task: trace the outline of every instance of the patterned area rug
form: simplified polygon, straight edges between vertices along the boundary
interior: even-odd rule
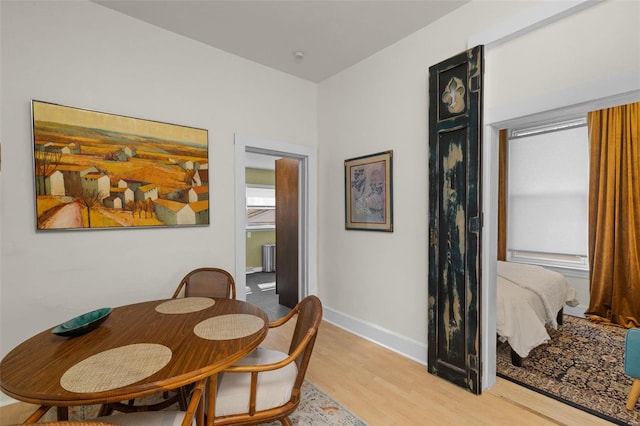
[[[289,417],[294,425],[303,426],[367,426],[365,422],[356,417],[345,408],[319,389],[309,382],[305,381],[302,387],[302,398],[297,410]],[[69,415],[70,420],[83,420],[96,417],[100,406],[93,406],[71,407]],[[50,410],[41,421],[51,421],[55,420],[55,410]],[[280,422],[265,423],[265,426],[280,426]],[[150,397],[142,401],[148,403],[153,402],[154,398]],[[177,409],[177,406],[172,406],[167,409]]]
[[[302,426],[366,426],[366,423],[356,417],[346,409],[326,394],[309,382],[305,381],[302,387],[302,398],[299,407],[290,417],[292,424]],[[281,426],[280,422],[267,423],[270,426]]]
[[[556,330],[548,329],[551,341],[536,348],[523,361],[523,367],[516,367],[511,364],[510,347],[506,343],[499,345],[497,353],[497,375],[619,425],[640,425],[640,402],[633,411],[626,410],[625,405],[633,380],[624,374],[624,343],[626,329],[592,323],[588,320],[565,315],[563,325]]]

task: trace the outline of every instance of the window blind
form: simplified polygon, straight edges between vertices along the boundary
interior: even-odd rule
[[[535,133],[509,140],[508,155],[508,250],[587,256],[588,250],[587,226],[588,204],[589,158],[587,126],[579,126],[556,131]]]

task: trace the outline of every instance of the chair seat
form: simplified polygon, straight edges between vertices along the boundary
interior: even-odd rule
[[[256,410],[260,411],[281,406],[289,401],[297,374],[297,364],[293,362],[279,369],[258,374],[256,401]],[[250,373],[221,373],[216,394],[215,417],[245,413],[249,411],[250,393]],[[286,353],[261,348],[257,349],[234,365],[263,365],[278,362],[288,357]]]
[[[114,415],[99,417],[95,420],[125,426],[180,426],[185,416],[185,412],[179,411],[151,411],[147,412],[140,412]],[[196,425],[195,420],[192,421],[192,425]]]

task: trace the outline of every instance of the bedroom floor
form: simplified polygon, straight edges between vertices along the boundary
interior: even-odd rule
[[[279,297],[275,292],[275,272],[257,272],[246,275],[246,301],[258,306],[267,313],[270,321],[283,317],[291,310],[279,304]]]

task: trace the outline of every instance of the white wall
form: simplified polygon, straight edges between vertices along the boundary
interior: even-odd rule
[[[486,52],[487,62],[486,77],[488,124],[556,109],[560,109],[637,89],[640,79],[638,72],[640,65],[640,2],[623,0],[598,2],[584,2],[588,7],[579,10],[571,16],[551,22],[543,27],[489,47]],[[537,11],[547,6],[543,3],[531,8]]]
[[[1,355],[5,354],[29,336],[86,311],[103,306],[116,306],[138,301],[169,297],[182,276],[195,267],[214,264],[234,272],[234,132],[243,132],[315,149],[317,144],[317,85],[308,82],[192,41],[86,1],[1,1],[2,143],[1,227]],[[211,224],[204,227],[59,232],[35,232],[35,219],[30,99],[208,129],[209,140]]]
[[[390,149],[394,149],[394,233],[345,231],[343,209],[319,209],[319,292],[326,306],[324,317],[420,361],[426,362],[427,320],[427,190],[428,67],[466,49],[468,40],[505,24],[551,4],[547,2],[476,1],[466,5],[427,27],[320,84],[319,91],[319,206],[344,206],[344,159]],[[486,52],[485,109],[493,123],[640,88],[639,2],[616,1],[592,5],[521,36],[488,47]],[[490,311],[495,299],[495,274],[491,278],[486,258],[484,268],[484,362],[491,364],[490,340],[495,337],[495,317]],[[490,179],[496,179],[494,158],[497,152],[492,145],[495,133],[487,132],[485,143],[485,203],[485,224],[495,224],[495,196]],[[484,239],[495,239],[495,227],[485,227]],[[495,254],[495,242],[483,246],[487,255]],[[484,385],[494,379],[483,374]]]
[[[515,2],[483,2],[469,4],[347,70],[321,83],[319,91],[319,169],[320,205],[344,206],[344,159],[394,149],[393,175],[394,233],[387,233],[344,230],[344,209],[320,209],[319,292],[326,306],[326,317],[350,328],[357,328],[362,335],[369,336],[426,363],[427,319],[427,239],[428,210],[427,189],[428,67],[466,49],[466,42],[470,34],[509,16],[523,7]]]

